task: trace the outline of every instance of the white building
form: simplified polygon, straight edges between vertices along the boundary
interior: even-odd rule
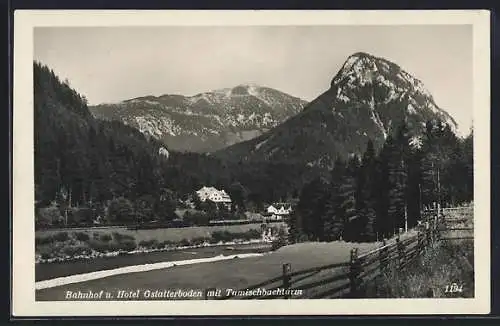
[[[272,205],[270,205],[267,209],[267,213],[273,215],[271,214],[276,214],[278,211],[279,210]]]
[[[231,199],[229,195],[223,190],[219,190],[214,187],[203,187],[197,191],[196,192],[199,198],[204,203],[207,199],[216,203],[224,203],[229,204],[231,203]]]
[[[287,216],[291,213],[291,207],[285,204],[274,204],[276,205],[271,205],[267,207],[267,212],[273,219],[280,220]]]

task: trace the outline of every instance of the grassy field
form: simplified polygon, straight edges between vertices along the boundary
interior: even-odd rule
[[[94,229],[90,228],[85,230],[78,229],[78,232],[84,232],[89,234],[98,233],[108,233],[117,232],[122,234],[126,234],[134,236],[137,242],[152,240],[165,241],[167,240],[177,242],[183,239],[191,240],[192,239],[202,237],[210,237],[211,233],[215,231],[246,232],[253,229],[256,230],[260,230],[261,224],[247,224],[243,225],[218,226],[200,227],[170,228],[135,230],[129,230],[124,227],[115,227]],[[57,230],[42,230],[34,232],[36,237],[43,237],[52,235],[64,231],[71,233],[75,231],[71,229],[64,230],[59,229]],[[268,223],[266,224],[270,227],[278,227],[284,225],[283,221],[282,222]]]
[[[275,252],[259,257],[232,260],[175,267],[167,269],[113,276],[95,280],[36,291],[36,300],[64,300],[66,291],[109,291],[113,293],[119,290],[139,290],[187,289],[200,290],[208,288],[216,288],[225,289],[230,288],[239,289],[282,275],[282,264],[287,263],[291,264],[292,272],[324,265],[349,261],[350,251],[354,246],[359,248],[360,253],[369,251],[377,247],[381,243],[356,243],[332,242],[330,243],[305,243],[292,245],[280,248]]]

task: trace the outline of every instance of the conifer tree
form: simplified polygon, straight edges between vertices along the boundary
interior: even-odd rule
[[[340,206],[344,214],[344,221],[345,225],[343,235],[344,240],[349,241],[356,241],[359,230],[359,222],[356,213],[356,180],[357,170],[359,167],[359,160],[357,156],[353,156],[348,162],[346,170],[340,186],[340,194],[341,202]]]
[[[325,229],[324,234],[326,241],[342,240],[342,235],[345,225],[345,212],[342,206],[343,200],[341,190],[342,184],[346,170],[345,163],[339,158],[337,158],[332,171],[332,175],[325,205],[325,211],[323,224]]]
[[[302,224],[302,230],[304,234],[308,236],[310,240],[320,240],[324,239],[324,232],[323,217],[325,210],[327,187],[325,181],[320,178],[316,178],[305,186],[302,191],[297,208],[298,215],[300,213]]]
[[[389,199],[389,203],[387,215],[388,217],[388,231],[390,236],[398,232],[398,229],[404,227],[405,207],[405,192],[406,188],[405,181],[405,172],[401,154],[395,144],[389,142],[388,146],[389,154],[388,169],[389,191],[388,195]]]
[[[375,151],[374,149],[373,142],[369,140],[365,153],[362,160],[362,164],[359,170],[358,189],[359,193],[357,203],[358,218],[360,219],[359,229],[361,241],[373,241],[377,239],[376,230],[376,198],[377,186],[375,177],[377,172],[376,171]]]

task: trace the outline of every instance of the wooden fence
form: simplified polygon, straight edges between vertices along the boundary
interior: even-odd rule
[[[415,232],[415,234],[404,239],[397,237],[389,243],[384,241],[380,247],[365,253],[359,254],[358,248],[353,248],[350,253],[350,260],[346,262],[333,264],[296,271],[292,271],[292,264],[283,264],[281,275],[274,278],[237,291],[233,294],[213,296],[213,289],[207,289],[205,299],[216,299],[220,300],[231,299],[244,299],[315,298],[356,297],[360,288],[367,282],[369,282],[382,273],[388,267],[391,262],[397,264],[397,268],[404,269],[423,251],[430,246],[437,238],[434,227],[428,227],[427,229],[421,228]]]
[[[405,234],[415,234],[403,239],[399,235],[389,243],[384,240],[381,247],[359,255],[358,248],[353,248],[350,253],[350,260],[347,262],[327,265],[293,272],[291,264],[283,264],[281,275],[274,278],[234,292],[234,294],[212,295],[214,291],[210,289],[206,290],[205,299],[249,299],[308,298],[312,299],[325,298],[360,297],[360,289],[388,269],[390,264],[395,265],[398,269],[403,270],[409,266],[422,252],[432,247],[437,241],[452,239],[470,239],[471,235],[458,237],[442,236],[451,231],[469,231],[474,228],[469,225],[461,227],[449,226],[450,222],[456,223],[464,220],[469,223],[472,221],[472,207],[455,209],[443,209],[441,215],[434,211],[427,211],[417,229]]]
[[[440,240],[473,240],[474,236],[473,206],[466,206],[466,207],[448,208],[443,209],[439,222],[438,228]]]

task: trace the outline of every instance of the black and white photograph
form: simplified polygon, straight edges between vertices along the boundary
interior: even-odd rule
[[[29,301],[31,310],[41,314],[73,309],[73,314],[116,312],[120,303],[125,314],[160,314],[307,313],[307,307],[328,314],[353,314],[385,312],[487,313],[489,303],[489,13],[483,12],[360,12],[347,14],[340,12],[247,12],[167,12],[99,15],[91,12],[19,14],[19,32],[28,35],[14,68],[14,291],[19,307]]]

